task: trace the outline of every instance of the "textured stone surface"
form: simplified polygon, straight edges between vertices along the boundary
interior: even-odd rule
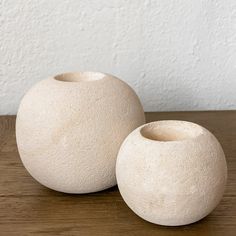
[[[236,81],[235,77],[236,71],[236,0],[220,1],[183,1],[175,0],[171,1],[155,0],[134,1],[114,0],[91,1],[73,0],[68,1],[46,0],[35,1],[29,0],[20,1],[10,0],[0,0],[0,114],[15,114],[21,97],[36,82],[51,75],[57,74],[67,71],[86,71],[91,70],[108,72],[122,78],[133,87],[140,97],[146,111],[181,110],[236,109]]]
[[[110,187],[116,185],[115,170],[115,165],[117,154],[121,144],[127,135],[133,130],[145,122],[144,113],[142,107],[138,98],[132,89],[124,82],[111,76],[100,73],[79,73],[75,74],[66,74],[43,80],[34,86],[24,97],[21,103],[17,114],[16,127],[16,136],[19,153],[24,165],[31,175],[39,182],[46,186],[55,190],[70,193],[85,193],[99,191]]]
[[[129,207],[138,215],[146,220],[157,224],[171,226],[183,225],[192,223],[201,219],[210,213],[217,205],[222,197],[227,177],[227,168],[224,154],[220,144],[216,139],[209,131],[202,127],[193,123],[181,121],[161,121],[148,124],[138,128],[127,137],[122,145],[117,158],[116,173],[118,186],[122,196]]]

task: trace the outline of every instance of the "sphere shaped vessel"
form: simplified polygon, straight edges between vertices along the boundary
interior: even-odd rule
[[[144,219],[153,223],[169,226],[175,226],[189,224],[201,219],[210,213],[217,205],[221,199],[223,194],[227,176],[227,169],[225,157],[221,146],[213,134],[206,129],[194,123],[182,121],[171,121],[158,121],[143,125],[132,132],[125,140],[122,145],[117,158],[116,173],[118,186],[122,196],[129,207],[138,215]]]
[[[24,165],[31,175],[40,183],[54,190],[70,193],[86,193],[98,191],[108,188],[116,184],[115,171],[115,166],[117,154],[120,146],[127,135],[133,130],[145,122],[144,113],[138,97],[135,93],[127,84],[111,75],[94,72],[80,72],[76,73],[67,73],[43,80],[34,86],[24,97],[20,105],[17,116],[16,127],[16,137],[20,156]]]

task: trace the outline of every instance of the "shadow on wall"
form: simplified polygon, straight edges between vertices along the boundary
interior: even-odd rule
[[[145,81],[142,86],[139,90],[140,98],[144,107],[145,107],[145,111],[153,111],[153,107],[157,107],[156,111],[174,111],[197,110],[201,110],[200,105],[201,99],[198,95],[198,88],[194,89],[192,86],[188,86],[186,82],[178,78],[173,78],[171,84],[169,80],[167,84],[165,81],[165,78],[158,78],[159,84],[155,85],[151,82],[156,80],[153,78]],[[203,101],[206,105],[207,110],[207,101]]]

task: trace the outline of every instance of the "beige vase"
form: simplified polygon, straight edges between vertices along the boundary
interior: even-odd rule
[[[189,224],[198,221],[210,213],[217,205],[221,199],[223,194],[227,176],[227,169],[225,157],[222,149],[216,138],[206,129],[194,123],[182,121],[158,121],[152,123],[146,124],[133,131],[125,140],[122,145],[117,158],[116,171],[118,186],[122,196],[129,207],[138,215],[144,219],[153,223],[169,226],[175,226]]]
[[[127,84],[111,75],[93,72],[83,72],[79,73],[67,73],[43,80],[34,86],[24,97],[21,102],[17,116],[16,127],[16,133],[17,143],[21,159],[28,172],[40,183],[52,189],[63,192],[70,193],[86,193],[98,191],[114,186],[116,184],[115,171],[115,166],[117,154],[121,144],[128,134],[133,130],[145,122],[143,109],[136,94]]]

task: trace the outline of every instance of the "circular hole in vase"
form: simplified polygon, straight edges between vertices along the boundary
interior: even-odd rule
[[[102,73],[98,72],[77,72],[73,73],[68,73],[60,74],[54,77],[54,79],[59,81],[66,82],[88,82],[100,80],[104,78],[105,78],[106,75]]]
[[[178,141],[196,138],[198,136],[202,133],[202,128],[198,125],[190,122],[182,121],[176,121],[168,120],[166,121],[160,121],[154,122],[147,124],[140,129],[140,133],[144,138],[156,141],[167,142],[174,141]]]

